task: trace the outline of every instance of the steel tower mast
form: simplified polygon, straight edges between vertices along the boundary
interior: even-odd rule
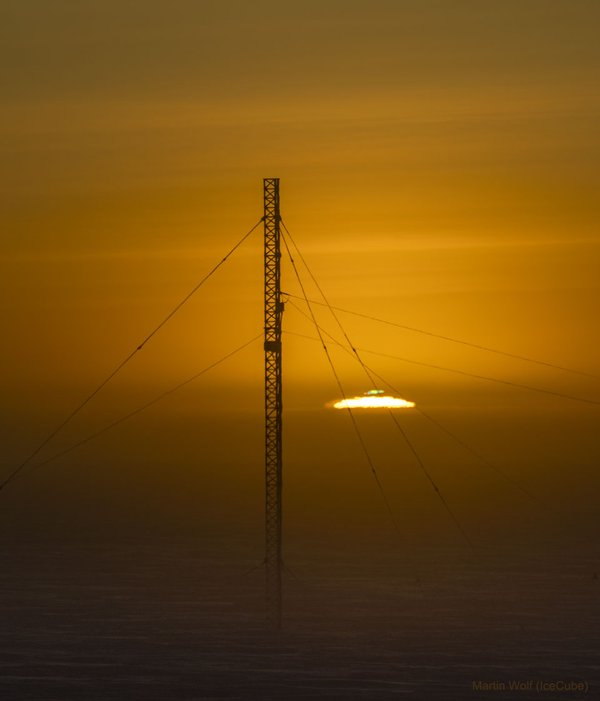
[[[265,362],[265,483],[266,487],[265,554],[266,586],[266,616],[269,627],[277,629],[281,628],[282,614],[282,377],[281,367],[282,351],[281,337],[283,306],[280,287],[280,231],[279,178],[267,178],[263,180],[264,194],[264,340]]]

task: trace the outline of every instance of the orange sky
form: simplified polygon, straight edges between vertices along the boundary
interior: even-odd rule
[[[23,0],[5,3],[2,72],[2,237],[3,397],[8,465],[16,462],[133,348],[262,214],[262,177],[281,177],[282,215],[333,303],[386,319],[600,375],[597,315],[599,295],[598,129],[599,3],[584,0],[481,3],[477,1],[218,2],[214,1],[73,3]],[[260,230],[107,391],[79,427],[84,430],[186,377],[261,331],[261,247]],[[578,464],[587,476],[599,451],[593,427],[598,408],[484,383],[443,372],[366,355],[368,362],[419,404],[439,408],[458,431],[464,412],[488,411],[485,435],[501,413],[518,415],[505,443],[492,436],[478,446],[509,461],[523,450],[523,416],[536,416],[531,434],[539,444],[552,426],[567,425],[583,454]],[[600,380],[542,369],[344,315],[353,342],[365,348],[595,399],[600,398]],[[210,375],[166,411],[170,418],[232,406],[261,408],[262,359],[259,346]],[[316,343],[288,335],[285,360],[287,409],[318,411],[337,391]],[[359,371],[333,351],[350,393],[368,390]],[[527,447],[537,467],[551,454],[568,464],[568,446]],[[285,329],[310,335],[310,325],[288,306]],[[290,268],[285,266],[283,288],[298,293]],[[468,416],[469,438],[483,435]]]

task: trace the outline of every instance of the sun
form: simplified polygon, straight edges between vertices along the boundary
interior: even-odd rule
[[[415,406],[415,403],[399,398],[384,394],[384,390],[372,389],[361,396],[346,398],[333,402],[330,406],[336,409],[384,409],[411,408]]]

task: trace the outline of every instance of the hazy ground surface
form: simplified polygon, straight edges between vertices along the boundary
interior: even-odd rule
[[[2,620],[0,698],[14,701],[136,699],[390,699],[596,699],[599,692],[600,613],[598,603],[600,584],[593,576],[597,563],[568,551],[536,553],[497,550],[476,554],[431,548],[403,556],[388,543],[345,544],[345,551],[327,542],[293,553],[294,576],[287,577],[285,631],[268,636],[262,628],[262,570],[244,573],[256,563],[260,545],[238,536],[193,544],[171,536],[150,543],[137,538],[101,544],[82,535],[61,539],[39,535],[5,542],[0,580]],[[589,693],[517,691],[474,691],[473,682],[527,681],[587,681]]]
[[[10,701],[61,701],[239,699],[462,699],[568,700],[597,698],[600,691],[600,591],[591,416],[577,423],[532,417],[477,421],[461,414],[453,420],[468,438],[478,438],[487,454],[497,455],[503,471],[547,503],[544,508],[490,469],[451,451],[451,446],[420,432],[416,417],[407,423],[431,472],[476,548],[471,550],[408,455],[392,451],[393,443],[376,421],[361,420],[401,533],[395,532],[376,486],[342,418],[317,414],[288,416],[285,497],[285,630],[267,635],[263,623],[263,494],[261,417],[228,414],[227,420],[162,415],[139,422],[38,471],[30,471],[2,492],[0,519],[2,563],[0,570],[0,699]],[[475,690],[472,684],[476,682],[587,682],[589,693]],[[6,440],[16,446],[8,464],[17,462],[27,441],[15,430]],[[564,461],[558,449],[565,436],[579,451],[577,460]]]

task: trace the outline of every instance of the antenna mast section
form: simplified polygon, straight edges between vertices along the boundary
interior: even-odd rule
[[[265,357],[265,457],[266,517],[265,530],[266,550],[265,559],[266,581],[266,616],[269,627],[276,629],[281,628],[282,614],[282,421],[282,374],[281,370],[282,348],[281,340],[283,304],[281,300],[280,279],[280,231],[279,178],[268,178],[263,180],[264,192],[264,345]]]

